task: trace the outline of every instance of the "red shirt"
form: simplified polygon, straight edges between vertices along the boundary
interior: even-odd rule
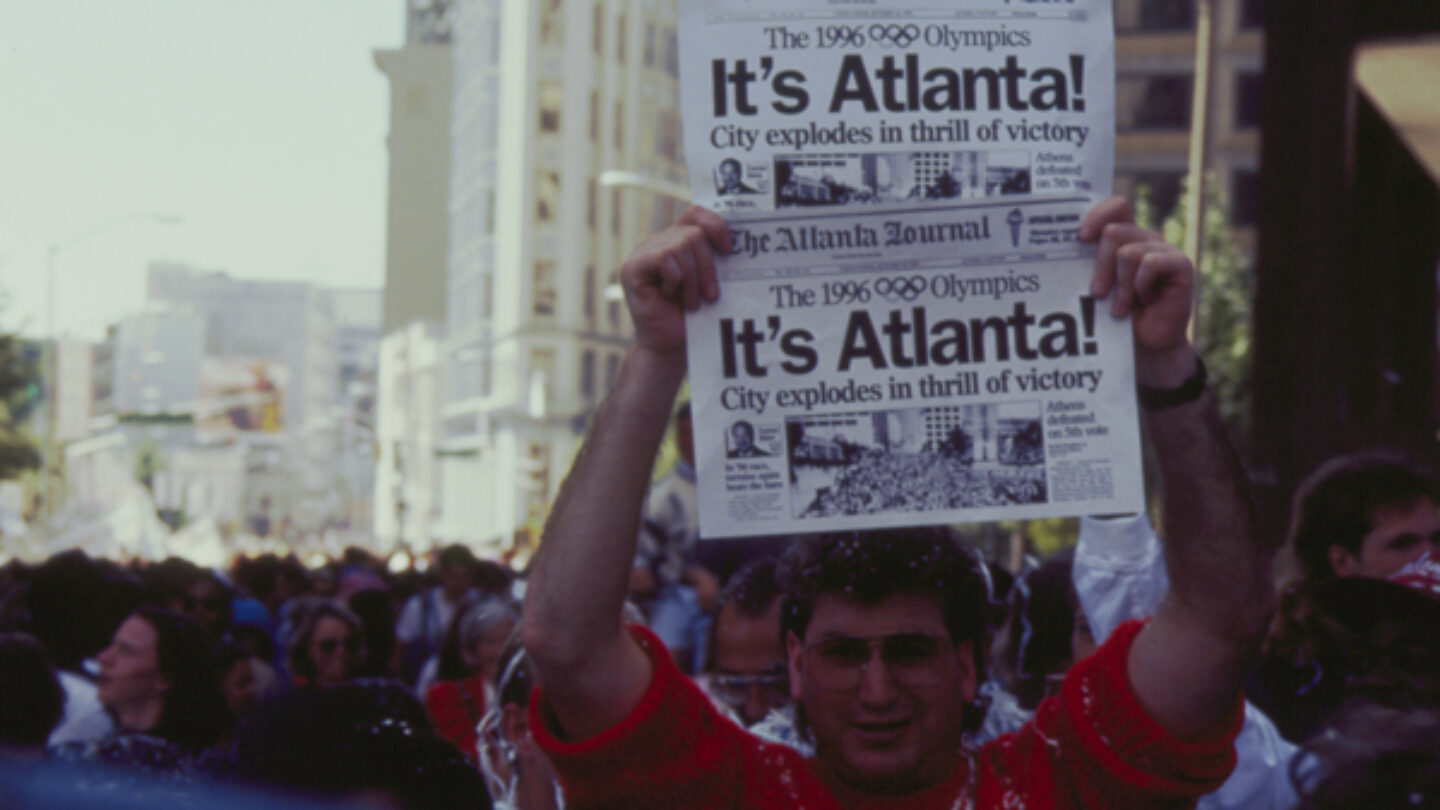
[[[451,742],[473,762],[477,760],[477,725],[486,712],[485,683],[483,676],[475,675],[460,681],[438,681],[427,690],[424,701],[425,709],[438,736]]]
[[[1139,705],[1129,685],[1126,666],[1130,644],[1143,625],[1134,621],[1119,627],[1096,653],[1071,668],[1058,696],[1043,701],[1031,723],[988,744],[972,757],[957,754],[957,771],[949,780],[902,797],[878,797],[861,805],[862,810],[961,810],[968,808],[1192,808],[1199,797],[1218,789],[1235,765],[1234,741],[1244,717],[1238,694],[1232,718],[1203,739],[1183,742],[1164,731]],[[763,742],[721,717],[695,685],[675,668],[658,639],[645,628],[630,628],[653,661],[654,677],[639,705],[619,724],[587,740],[566,743],[553,735],[541,693],[531,700],[531,733],[552,762],[566,792],[567,807],[648,808],[678,810],[701,808],[755,808],[781,810],[837,810],[840,806],[815,774],[816,763],[783,746]]]

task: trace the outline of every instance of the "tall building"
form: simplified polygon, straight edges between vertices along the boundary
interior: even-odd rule
[[[1137,187],[1147,187],[1158,216],[1165,217],[1178,205],[1188,164],[1195,62],[1196,0],[1115,0],[1117,93],[1116,194],[1132,197]],[[1214,4],[1215,45],[1211,89],[1208,165],[1225,193],[1237,240],[1253,250],[1258,207],[1259,134],[1264,45],[1262,0],[1218,0]]]
[[[439,456],[436,455],[443,373],[440,363],[444,344],[439,324],[416,322],[385,336],[380,345],[373,508],[373,532],[378,545],[385,550],[403,545],[419,551],[428,550],[437,538],[436,523],[440,516]]]
[[[308,283],[238,279],[223,272],[199,270],[175,263],[152,263],[148,273],[147,300],[189,308],[203,323],[203,356],[213,361],[227,361],[230,366],[246,366],[263,360],[272,363],[271,382],[281,389],[281,411],[276,429],[282,432],[302,429],[310,419],[325,416],[337,396],[335,327],[330,297]],[[216,377],[230,370],[218,367],[210,377]]]
[[[439,321],[444,317],[449,215],[450,150],[449,146],[452,71],[450,42],[453,11],[451,0],[407,0],[406,44],[400,48],[375,52],[375,65],[387,76],[390,86],[390,121],[387,141],[389,170],[388,179],[386,271],[383,311],[383,333],[389,334],[416,320]]]
[[[655,0],[460,0],[456,5],[452,45],[455,70],[451,138],[450,239],[441,461],[443,518],[437,528],[443,539],[506,546],[516,530],[539,525],[568,466],[583,428],[617,371],[630,327],[614,287],[619,263],[640,238],[677,217],[680,204],[637,188],[603,188],[597,181],[602,170],[622,169],[683,185],[674,3]]]
[[[247,522],[258,525],[289,525],[300,531],[319,531],[336,517],[333,442],[329,441],[340,401],[334,302],[330,294],[306,283],[236,279],[223,272],[203,271],[177,264],[155,263],[148,269],[148,300],[189,310],[203,326],[194,409],[197,440],[232,439],[250,448]],[[114,399],[117,412],[125,410],[118,386]],[[116,366],[122,372],[121,356],[117,349]]]

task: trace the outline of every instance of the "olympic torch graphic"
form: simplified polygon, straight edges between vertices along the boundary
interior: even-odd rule
[[[1020,240],[1020,229],[1024,218],[1020,209],[1016,208],[1007,215],[1006,220],[1010,227],[1012,238],[1012,246],[1017,248]]]

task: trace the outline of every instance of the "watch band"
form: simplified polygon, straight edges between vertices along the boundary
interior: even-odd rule
[[[1202,359],[1197,354],[1195,371],[1178,386],[1173,388],[1154,388],[1142,385],[1138,387],[1138,399],[1142,407],[1148,410],[1161,410],[1176,407],[1199,399],[1205,389],[1208,379],[1208,373]]]

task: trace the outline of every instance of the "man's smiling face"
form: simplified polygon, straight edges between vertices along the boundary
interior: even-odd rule
[[[803,704],[823,770],[846,786],[871,794],[910,792],[949,778],[957,764],[964,706],[974,698],[977,685],[970,643],[952,644],[945,627],[939,597],[901,593],[887,597],[873,605],[864,605],[832,595],[820,595],[802,641],[791,634],[786,641],[793,697]]]

